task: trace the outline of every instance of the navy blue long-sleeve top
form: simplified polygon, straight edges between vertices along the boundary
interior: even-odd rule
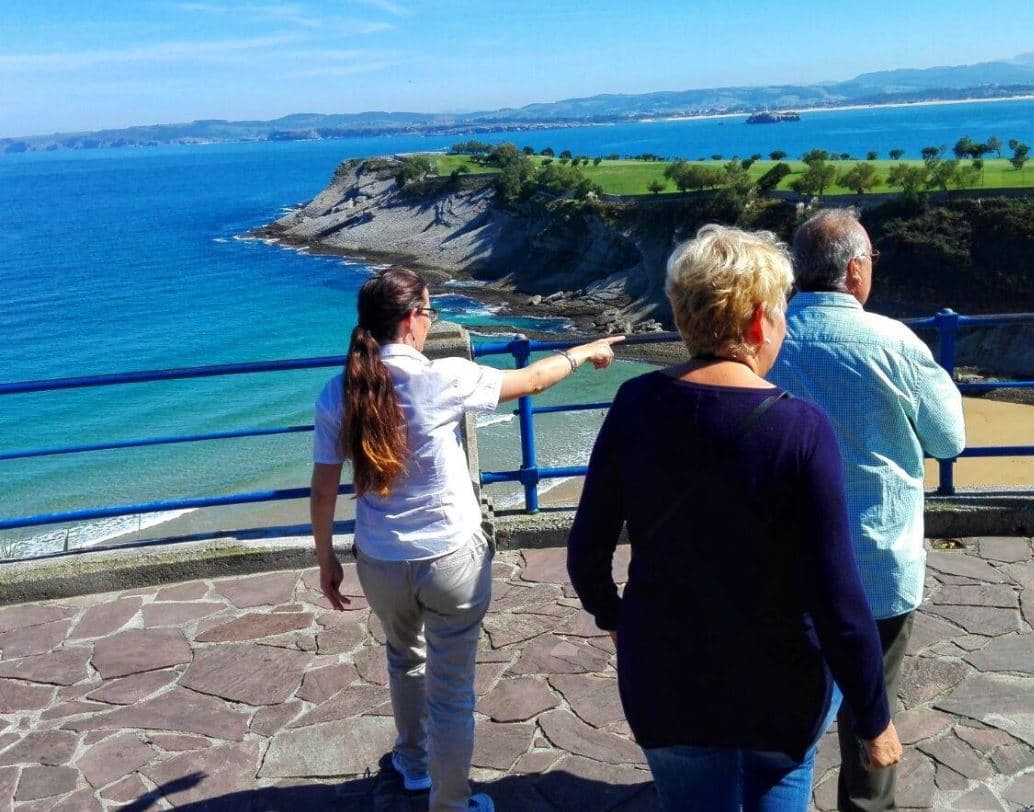
[[[740,426],[765,399],[781,390],[691,384],[658,371],[630,380],[621,387],[597,438],[568,545],[568,572],[584,606],[602,629],[618,631],[619,690],[628,722],[642,748],[691,745],[780,751],[800,759],[817,735],[835,680],[858,720],[856,735],[873,739],[890,721],[878,634],[860,582],[849,533],[841,458],[830,421],[817,407],[801,399],[780,399],[745,433]],[[626,524],[632,549],[628,581],[620,598],[611,574],[611,562],[620,532]],[[654,522],[688,491],[691,495],[662,527],[653,530]]]

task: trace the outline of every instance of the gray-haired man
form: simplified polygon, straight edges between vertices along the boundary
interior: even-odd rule
[[[792,245],[797,290],[787,310],[787,336],[770,379],[792,393],[815,402],[827,412],[837,431],[844,462],[848,507],[861,579],[877,622],[884,651],[885,680],[893,713],[900,670],[912,625],[913,613],[922,600],[926,556],[923,544],[924,454],[938,458],[954,458],[966,445],[960,393],[948,374],[936,363],[928,347],[900,322],[864,311],[871,290],[873,267],[878,255],[853,209],[833,209],[814,215],[797,230]],[[842,760],[838,796],[840,810],[893,810],[895,768],[872,771],[863,768],[849,710],[843,707],[837,721]]]

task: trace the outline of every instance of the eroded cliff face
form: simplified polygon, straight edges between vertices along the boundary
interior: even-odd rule
[[[347,160],[338,168],[330,185],[309,203],[259,231],[284,241],[326,251],[405,262],[426,271],[431,278],[466,277],[487,281],[495,290],[547,298],[545,307],[569,308],[573,302],[605,315],[582,322],[588,330],[625,332],[654,320],[670,330],[673,320],[664,291],[665,263],[674,245],[691,237],[703,223],[724,218],[699,200],[665,198],[593,205],[538,195],[508,208],[497,204],[490,177],[436,178],[401,190],[393,178],[401,162],[394,159]],[[965,313],[1026,309],[1031,287],[1021,284],[1024,268],[984,278],[987,294],[979,300],[969,288],[943,272],[941,263],[908,261],[909,238],[876,222],[869,224],[885,255],[871,306],[890,315],[928,315],[946,305]],[[958,362],[1005,376],[1034,377],[1034,351],[1030,342],[1032,327],[1005,327],[976,331],[960,339]],[[785,222],[781,211],[777,222],[746,225],[792,232],[793,216]],[[965,250],[973,257],[1000,243],[984,241]],[[1005,294],[1018,289],[1027,297]]]
[[[394,179],[397,160],[346,161],[338,168],[330,185],[305,206],[289,213],[262,231],[284,241],[339,253],[397,258],[420,268],[489,281],[500,287],[532,295],[568,291],[627,309],[631,320],[649,318],[670,321],[663,289],[664,261],[671,246],[670,234],[642,234],[635,217],[624,218],[619,206],[605,219],[598,210],[570,202],[537,197],[512,209],[495,206],[495,193],[489,182],[473,176],[460,181],[436,180],[400,190]]]

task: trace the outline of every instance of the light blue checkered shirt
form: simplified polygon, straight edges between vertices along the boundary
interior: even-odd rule
[[[924,453],[941,459],[955,457],[966,445],[960,393],[948,374],[935,361],[928,347],[903,323],[865,311],[852,294],[828,292],[800,292],[792,298],[787,311],[787,335],[769,379],[797,396],[816,402],[829,416],[837,432],[845,467],[845,479],[854,546],[863,585],[876,619],[893,617],[914,610],[922,600],[926,555],[923,547]]]

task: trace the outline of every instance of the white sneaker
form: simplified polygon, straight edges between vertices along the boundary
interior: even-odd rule
[[[484,793],[479,793],[470,797],[468,803],[468,812],[494,812],[495,807],[491,797]]]
[[[431,779],[428,773],[419,773],[411,772],[406,770],[401,759],[396,751],[392,751],[391,762],[393,767],[401,776],[403,780],[403,786],[408,791],[423,791],[428,790],[431,786]]]

